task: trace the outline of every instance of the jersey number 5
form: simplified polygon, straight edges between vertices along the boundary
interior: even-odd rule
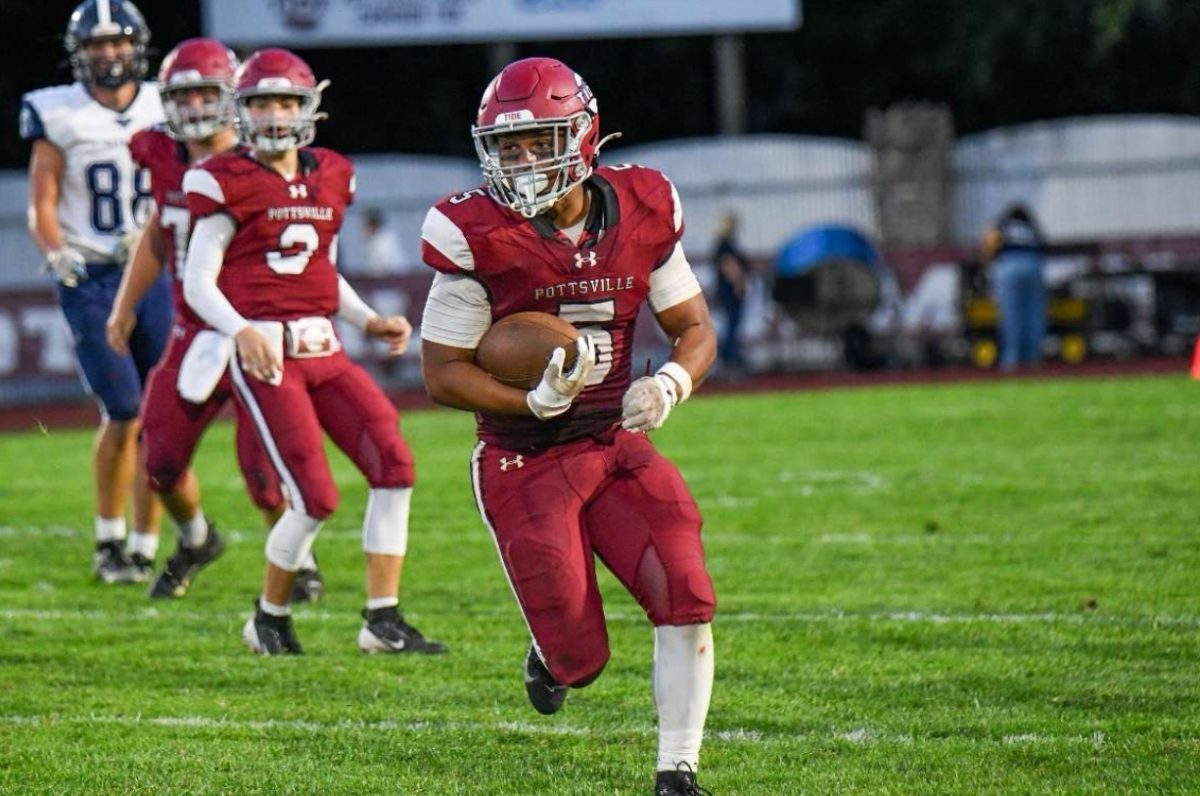
[[[590,326],[586,324],[610,322],[615,318],[615,300],[607,300],[594,303],[563,303],[559,305],[558,315],[573,324],[582,333],[591,336],[596,349],[596,363],[585,384],[587,386],[593,386],[602,382],[612,369],[614,348],[611,333],[597,326]]]
[[[279,239],[279,250],[266,252],[266,263],[275,272],[284,275],[297,275],[304,271],[319,244],[319,233],[314,225],[306,223],[291,223],[284,228]]]

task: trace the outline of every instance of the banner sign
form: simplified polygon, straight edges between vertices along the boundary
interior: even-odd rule
[[[53,287],[0,291],[0,407],[27,406],[78,398],[82,393],[72,335],[60,308]],[[411,276],[350,278],[356,289],[368,304],[384,315],[403,314],[417,327],[431,278],[423,274]],[[384,345],[366,339],[359,329],[338,322],[339,335],[348,354],[369,367],[388,387],[402,387],[420,383],[419,339],[415,338],[406,355],[399,360],[389,358]]]
[[[801,23],[801,0],[251,0],[203,0],[204,33],[233,46],[277,45],[291,47],[486,42],[646,36],[797,29]]]

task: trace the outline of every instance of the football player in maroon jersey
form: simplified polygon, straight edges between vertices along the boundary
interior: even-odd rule
[[[158,494],[180,530],[180,544],[150,589],[151,597],[184,597],[196,573],[222,553],[224,543],[201,509],[199,485],[190,464],[200,437],[232,396],[232,385],[226,373],[205,400],[190,400],[179,393],[180,368],[198,334],[201,348],[215,333],[187,306],[182,293],[183,261],[190,229],[190,217],[182,187],[183,174],[193,162],[235,148],[233,76],[238,64],[232,52],[216,39],[197,38],[184,41],[165,56],[157,79],[166,119],[165,129],[153,128],[135,133],[130,145],[134,161],[150,170],[156,206],[122,278],[106,327],[110,347],[124,355],[136,320],[135,307],[167,266],[174,278],[175,328],[166,353],[149,378],[141,411],[142,437],[149,487]],[[271,527],[281,514],[286,502],[277,476],[251,422],[238,405],[237,447],[239,462],[251,496]],[[323,582],[312,562],[297,577],[298,599],[317,599]]]
[[[422,322],[423,368],[428,391],[437,403],[477,412],[478,441],[472,461],[474,494],[532,635],[524,673],[528,696],[536,710],[548,715],[560,709],[570,687],[583,687],[598,677],[610,654],[593,556],[599,557],[642,605],[655,629],[654,686],[659,718],[656,794],[692,793],[713,676],[712,618],[716,600],[701,546],[699,511],[678,470],[654,448],[645,433],[659,427],[707,373],[715,357],[716,339],[705,300],[679,243],[684,228],[677,191],[660,172],[637,166],[598,167],[599,119],[596,100],[581,77],[559,61],[534,57],[509,64],[486,88],[473,132],[485,186],[446,198],[429,210],[422,232],[423,260],[436,271]],[[575,367],[563,372],[564,351],[556,350],[539,385],[528,392],[495,381],[473,363],[474,348],[494,320],[519,311],[553,312],[580,329]],[[632,379],[633,331],[639,308],[647,301],[672,345],[670,359],[653,375]]]
[[[330,316],[336,315],[388,343],[393,354],[405,351],[412,329],[403,316],[381,317],[371,310],[336,271],[336,237],[354,193],[354,170],[348,159],[330,150],[308,146],[314,138],[322,89],[305,62],[285,49],[268,49],[257,52],[239,67],[234,79],[239,136],[246,147],[207,159],[186,173],[183,185],[194,224],[185,267],[184,294],[188,303],[227,343],[215,362],[228,369],[239,399],[244,404],[288,492],[290,504],[268,535],[263,590],[243,631],[243,640],[254,652],[268,655],[301,653],[287,605],[295,576],[307,557],[322,522],[335,510],[338,495],[323,447],[323,429],[364,474],[371,488],[362,532],[367,574],[367,604],[357,643],[364,652],[444,652],[444,645],[426,640],[398,611],[399,579],[407,547],[409,510],[414,474],[411,452],[398,430],[397,412],[365,370],[345,355]]]

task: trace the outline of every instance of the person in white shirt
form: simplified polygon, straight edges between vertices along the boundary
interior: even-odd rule
[[[404,270],[403,257],[399,241],[394,233],[385,227],[383,215],[379,210],[371,209],[366,212],[363,224],[365,236],[365,256],[361,271],[364,275],[379,276],[398,273]]]
[[[156,85],[141,81],[148,71],[147,50],[150,32],[139,10],[129,0],[86,0],[73,11],[64,39],[76,82],[30,92],[22,98],[20,134],[33,145],[29,169],[29,230],[34,241],[46,258],[45,267],[56,280],[61,307],[73,333],[81,377],[101,407],[101,421],[94,450],[96,552],[92,564],[97,577],[107,583],[144,581],[149,577],[157,547],[160,510],[143,477],[137,476],[138,414],[144,380],[165,349],[173,318],[169,278],[164,274],[140,303],[128,354],[119,355],[107,346],[105,325],[132,243],[153,206],[147,171],[135,169],[127,144],[134,132],[163,122],[163,111]],[[134,530],[126,547],[125,504],[134,494]]]

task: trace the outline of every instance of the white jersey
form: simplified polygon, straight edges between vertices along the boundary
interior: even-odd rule
[[[134,132],[162,122],[164,118],[159,94],[154,83],[142,83],[134,100],[121,112],[97,103],[81,82],[33,91],[23,97],[20,120],[20,135],[29,141],[44,139],[60,149],[65,163],[57,214],[66,243],[81,252],[89,263],[112,262],[122,235],[142,227],[153,206],[148,170],[135,168],[127,145]]]

